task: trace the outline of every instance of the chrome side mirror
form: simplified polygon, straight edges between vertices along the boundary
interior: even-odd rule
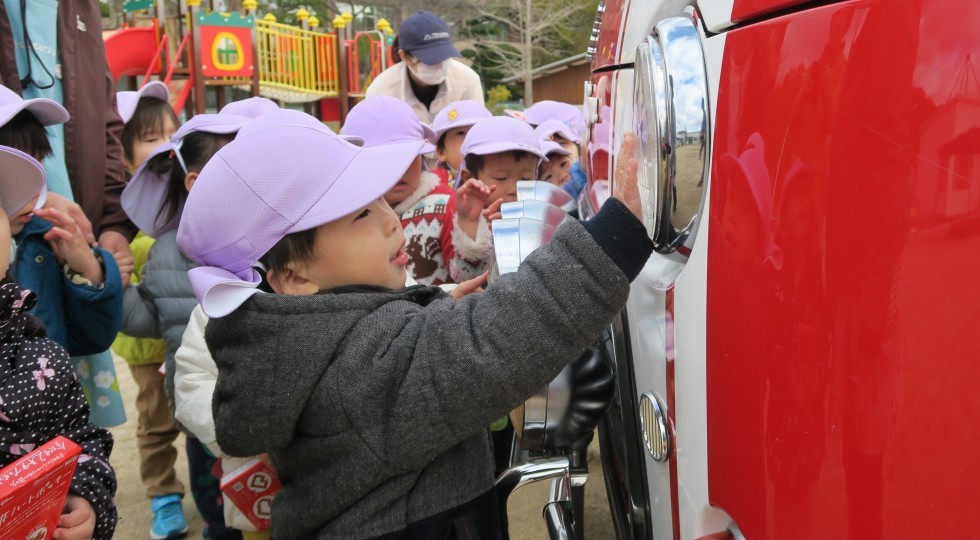
[[[657,24],[652,35],[637,47],[635,64],[633,129],[639,139],[639,169],[640,191],[644,212],[643,221],[658,253],[678,262],[686,262],[694,243],[705,199],[705,182],[708,176],[707,161],[710,150],[709,100],[703,50],[697,29],[692,19],[686,16],[667,18]]]

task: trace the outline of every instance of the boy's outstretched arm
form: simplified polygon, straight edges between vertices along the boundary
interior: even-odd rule
[[[584,224],[572,222],[562,226],[551,242],[532,253],[515,273],[502,276],[482,294],[468,296],[458,301],[442,300],[422,308],[406,302],[406,322],[385,352],[370,360],[344,364],[337,382],[347,412],[357,411],[356,428],[375,454],[393,466],[410,470],[423,465],[441,452],[482,429],[551,381],[566,364],[580,355],[622,309],[629,293],[629,282],[637,276],[653,249],[644,227],[636,216],[640,209],[636,188],[636,162],[630,163],[632,144],[625,144],[619,180],[624,184],[617,191],[630,205],[610,198],[594,219]],[[368,327],[383,328],[391,312],[379,311],[363,319],[344,347],[354,352],[371,338]]]

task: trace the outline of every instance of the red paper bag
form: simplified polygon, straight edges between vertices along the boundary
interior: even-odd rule
[[[259,531],[268,529],[270,525],[272,499],[280,491],[281,486],[273,469],[257,458],[252,458],[238,468],[224,476],[221,481],[221,489],[226,499],[231,501],[249,520]]]
[[[52,538],[64,505],[81,449],[78,445],[66,438],[59,436],[47,443],[32,450],[16,461],[0,470],[0,538],[8,540],[47,540]]]

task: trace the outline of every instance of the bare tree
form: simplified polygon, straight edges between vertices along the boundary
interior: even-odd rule
[[[475,46],[483,50],[495,65],[509,76],[520,75],[523,79],[525,104],[533,104],[533,86],[532,82],[533,60],[535,52],[546,52],[557,44],[558,39],[563,35],[563,22],[587,10],[595,10],[595,1],[588,0],[470,0],[469,4],[482,18],[492,21],[504,28],[515,41],[479,40]]]

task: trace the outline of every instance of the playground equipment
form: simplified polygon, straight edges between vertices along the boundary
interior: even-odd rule
[[[280,24],[271,13],[259,18],[256,14],[257,1],[243,1],[244,13],[224,13],[203,9],[201,0],[185,0],[176,14],[168,15],[163,2],[152,0],[129,0],[122,3],[127,25],[105,38],[109,66],[115,78],[144,76],[144,81],[156,75],[173,89],[175,111],[180,112],[190,102],[193,108],[188,113],[205,112],[207,89],[230,86],[285,103],[302,103],[310,113],[318,104],[321,118],[326,121],[342,121],[353,99],[361,98],[369,83],[390,64],[393,32],[385,19],[378,20],[377,30],[350,35],[351,14],[345,12],[332,21],[333,31],[321,31],[319,20],[302,9],[296,14],[300,26]],[[225,91],[216,91],[215,98],[219,108],[225,103]]]

